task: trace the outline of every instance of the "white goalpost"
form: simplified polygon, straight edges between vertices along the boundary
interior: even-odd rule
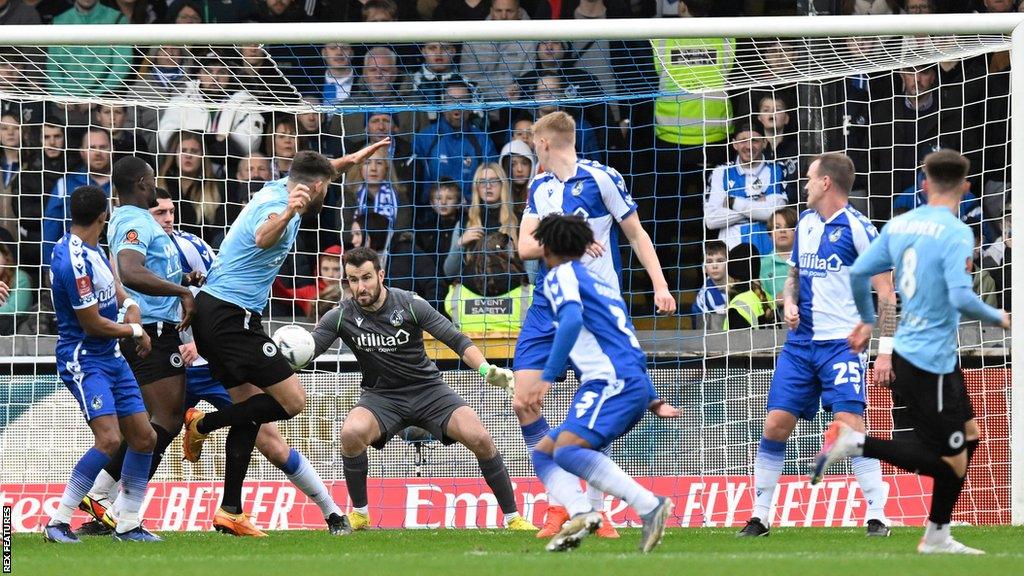
[[[472,308],[451,286],[473,287],[473,255],[487,250],[459,244],[459,232],[477,225],[488,234],[509,229],[487,224],[485,200],[474,202],[481,180],[501,180],[510,205],[529,174],[516,176],[515,142],[528,142],[519,124],[559,107],[578,119],[580,154],[622,172],[681,304],[678,317],[655,318],[642,265],[622,243],[623,286],[659,393],[685,410],[684,418],[668,424],[646,420],[612,449],[612,457],[630,473],[677,499],[676,526],[740,526],[751,510],[753,460],[775,357],[786,337],[783,327],[725,332],[689,313],[703,281],[703,248],[718,235],[698,220],[713,159],[732,154],[729,139],[667,148],[654,102],[670,98],[728,98],[731,129],[771,116],[786,119],[772,143],[788,205],[801,205],[805,166],[819,153],[845,150],[858,162],[857,201],[878,225],[918,197],[918,151],[955,142],[972,161],[973,225],[980,238],[979,266],[997,286],[988,296],[1024,311],[1023,271],[1009,264],[1010,229],[1024,229],[1024,177],[1024,16],[998,14],[617,20],[80,26],[5,26],[0,41],[0,124],[17,126],[18,136],[0,142],[0,153],[21,159],[17,177],[0,179],[0,234],[9,234],[31,303],[0,329],[0,503],[14,507],[14,531],[35,531],[91,437],[72,399],[55,375],[52,309],[47,309],[46,254],[65,218],[60,183],[106,183],[111,158],[137,153],[151,163],[178,203],[179,223],[215,247],[259,183],[285,175],[295,150],[308,148],[336,155],[389,133],[395,141],[378,168],[357,167],[332,189],[323,215],[304,222],[298,245],[286,262],[266,315],[270,329],[293,322],[308,327],[345,289],[321,267],[358,233],[380,244],[397,271],[388,280],[418,293],[452,317],[481,317],[471,334],[488,356],[511,362],[519,302],[512,289],[480,296],[489,303]],[[1011,333],[961,323],[962,361],[986,442],[953,519],[972,523],[1024,524],[1024,368],[1013,362],[1012,333],[1024,332],[1024,320],[1013,316]],[[500,515],[470,453],[409,431],[370,455],[370,503],[381,527],[497,527]],[[341,467],[339,425],[359,395],[359,375],[350,352],[341,346],[300,375],[310,397],[305,413],[280,426],[286,439],[316,466],[343,509],[348,503]],[[820,417],[797,428],[790,445],[775,512],[780,525],[837,526],[857,522],[859,489],[847,465],[826,488],[811,488],[801,476],[827,423]],[[209,530],[224,468],[222,433],[195,466],[167,456],[152,483],[145,517],[155,530]],[[449,383],[476,409],[506,459],[524,517],[540,521],[547,500],[534,475],[510,401],[502,392],[486,390],[439,345],[427,344]],[[257,527],[276,529],[321,527],[318,511],[258,454],[247,477],[246,501]],[[931,96],[939,100],[933,134],[896,142],[906,95],[901,74],[935,73]],[[698,44],[732,38],[728,74],[663,72],[676,63],[662,39],[692,39]],[[886,468],[891,517],[904,524],[923,521],[930,488],[917,477]],[[329,102],[323,79],[333,73],[325,46],[346,45],[352,81],[345,98]],[[872,388],[867,422],[875,431],[891,432],[889,392]],[[567,411],[575,381],[571,376],[546,399],[545,416],[557,423]],[[452,72],[420,73],[427,44],[450,50]],[[548,73],[537,54],[555,39],[564,51]],[[625,526],[638,521],[618,502],[610,502],[614,522]],[[152,80],[161,66],[180,74],[170,90]],[[375,73],[395,87],[393,94],[367,89]],[[442,211],[445,186],[453,186],[454,217]],[[862,118],[848,105],[863,82]],[[451,142],[438,135],[441,122],[456,123]],[[434,79],[447,73],[445,82],[466,82],[465,95]],[[1008,68],[991,64],[991,55],[1009,51]],[[500,272],[529,280],[532,267]],[[106,151],[90,140],[96,130],[106,135]],[[1010,106],[1004,122],[995,110],[1005,98]],[[60,146],[44,139],[48,130],[60,132]],[[680,150],[695,148],[696,169]],[[703,108],[702,126],[719,121]],[[998,245],[998,258],[982,256]],[[1008,95],[992,92],[1007,82]],[[180,439],[167,452],[179,454]]]

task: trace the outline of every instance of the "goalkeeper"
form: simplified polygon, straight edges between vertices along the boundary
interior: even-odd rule
[[[490,435],[472,408],[442,380],[438,368],[427,356],[422,337],[424,330],[459,354],[464,362],[481,373],[487,383],[512,393],[513,383],[511,371],[490,365],[478,347],[424,300],[410,291],[386,288],[378,254],[370,248],[355,248],[344,255],[344,272],[353,296],[326,314],[318,323],[313,333],[316,344],[314,357],[324,353],[339,337],[354,352],[363,376],[361,398],[345,419],[341,434],[344,473],[353,509],[349,517],[353,531],[370,527],[367,494],[367,445],[381,450],[391,437],[408,426],[420,426],[446,445],[459,441],[477,457],[483,475],[503,511],[506,528],[514,530],[534,530],[538,529],[519,515],[508,471]]]

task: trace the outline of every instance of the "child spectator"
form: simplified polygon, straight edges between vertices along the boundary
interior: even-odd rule
[[[5,304],[0,305],[0,335],[9,335],[14,333],[14,328],[17,323],[17,315],[29,311],[33,304],[33,292],[31,279],[27,273],[19,268],[11,250],[4,244],[0,244],[0,281],[11,289]]]
[[[712,240],[705,243],[705,255],[704,264],[705,280],[690,310],[694,317],[694,329],[700,329],[705,326],[709,329],[716,329],[722,326],[727,306],[725,292],[728,282],[726,262],[729,251],[723,241]]]
[[[776,211],[769,223],[769,228],[774,248],[772,253],[762,256],[760,279],[766,293],[779,305],[782,301],[782,295],[784,286],[790,267],[788,263],[795,240],[795,228],[798,217],[797,209],[790,207],[785,207]]]
[[[416,239],[418,247],[438,263],[437,276],[443,277],[443,261],[451,248],[451,240],[456,228],[462,222],[463,206],[463,197],[458,183],[448,178],[443,178],[440,182],[433,186],[430,193],[431,205],[429,210],[420,210],[416,230]]]
[[[340,262],[342,248],[338,245],[334,245],[327,248],[319,257],[316,272],[316,281],[310,285],[293,288],[289,288],[280,277],[276,279],[272,287],[272,293],[274,297],[291,300],[299,307],[310,322],[316,322],[322,314],[341,301],[344,294],[342,283],[342,268]]]

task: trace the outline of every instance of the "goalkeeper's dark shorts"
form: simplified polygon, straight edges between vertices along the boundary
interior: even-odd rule
[[[936,374],[920,369],[894,352],[893,357],[893,369],[895,373],[895,381],[891,387],[893,406],[894,437],[906,437],[910,434],[919,441],[937,450],[943,455],[956,455],[965,448],[965,424],[975,416],[959,364],[949,374]]]
[[[364,389],[356,405],[369,410],[376,418],[381,435],[371,446],[379,450],[395,435],[409,426],[424,428],[432,436],[447,446],[457,441],[447,435],[447,426],[452,415],[458,408],[469,405],[453,389],[443,382],[437,382],[414,387],[405,387],[393,389]]]

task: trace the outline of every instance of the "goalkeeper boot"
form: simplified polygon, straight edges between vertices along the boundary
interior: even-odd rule
[[[757,537],[768,536],[770,533],[770,529],[760,518],[752,517],[747,522],[743,529],[740,530],[736,535],[736,537]]]
[[[537,534],[537,538],[552,538],[561,531],[563,525],[570,519],[567,510],[561,506],[551,506],[548,507],[544,525]]]
[[[866,524],[866,535],[869,537],[886,537],[890,536],[891,530],[883,521],[876,519],[870,519]]]
[[[116,528],[116,523],[112,517],[108,512],[112,506],[111,502],[105,498],[92,496],[87,494],[78,505],[78,508],[91,516],[95,522],[99,523],[111,529]]]
[[[606,512],[601,512],[602,516],[602,525],[596,532],[596,536],[600,538],[611,539],[616,539],[620,538],[620,535],[610,520]]]
[[[577,515],[569,520],[562,528],[560,532],[550,541],[546,548],[549,552],[557,552],[570,550],[579,546],[582,539],[598,530],[603,522],[601,513],[592,511]]]
[[[198,432],[196,427],[205,415],[203,412],[193,408],[189,408],[185,415],[185,434],[182,445],[184,459],[193,462],[197,462],[200,457],[203,444],[208,435]]]
[[[371,524],[371,520],[369,514],[360,512],[356,510],[352,510],[348,515],[352,531],[367,530]]]
[[[505,523],[505,527],[507,530],[516,531],[537,531],[538,528],[521,516],[517,514]]]
[[[984,555],[985,551],[969,547],[957,541],[950,536],[942,542],[935,544],[926,542],[925,538],[922,538],[917,548],[918,553],[923,554],[950,554],[973,555]]]
[[[266,537],[267,534],[256,528],[245,513],[233,514],[227,512],[222,508],[218,508],[213,521],[213,526],[216,531],[226,534],[237,536]]]
[[[648,553],[661,542],[664,533],[665,525],[672,512],[674,505],[671,499],[667,497],[658,497],[659,503],[655,509],[646,514],[641,517],[643,523],[639,548],[642,553]]]
[[[66,544],[79,544],[81,542],[71,529],[69,523],[59,523],[45,526],[43,532],[44,540],[48,542]]]
[[[814,485],[821,481],[828,467],[833,463],[844,458],[855,455],[857,451],[857,443],[856,432],[848,425],[839,421],[833,421],[825,433],[822,449],[815,458],[812,468],[810,483]]]
[[[148,542],[161,542],[162,538],[146,530],[143,526],[139,525],[132,529],[122,533],[114,531],[113,539],[117,541]]]
[[[352,527],[347,516],[333,513],[326,519],[328,530],[331,535],[339,536],[351,534],[352,530]]]

